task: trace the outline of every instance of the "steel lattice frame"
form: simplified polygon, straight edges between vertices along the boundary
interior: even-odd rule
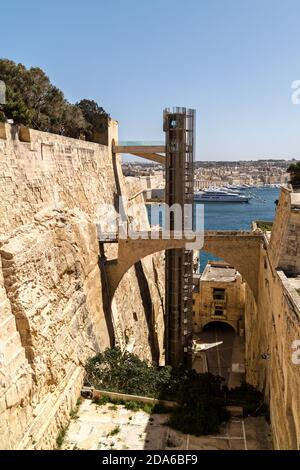
[[[166,301],[165,320],[165,350],[166,364],[173,366],[184,365],[191,368],[192,358],[192,318],[193,311],[192,300],[193,278],[193,254],[191,250],[179,249],[181,250],[168,250],[165,254],[165,297]],[[180,204],[182,209],[182,226],[184,226],[184,210],[185,204],[194,204],[194,157],[195,147],[194,140],[195,118],[195,110],[177,107],[172,110],[164,109],[164,128],[166,139],[166,203],[170,207],[174,204]],[[172,215],[170,221],[166,221],[171,231],[175,229]],[[194,231],[194,209],[192,215],[192,228]]]

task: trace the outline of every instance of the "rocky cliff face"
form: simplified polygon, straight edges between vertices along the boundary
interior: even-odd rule
[[[75,405],[82,383],[85,360],[114,341],[145,358],[158,360],[161,356],[163,339],[163,291],[162,278],[163,260],[160,254],[146,258],[128,271],[122,280],[110,306],[103,264],[99,258],[100,253],[108,258],[117,256],[116,245],[98,246],[96,224],[103,215],[103,204],[115,205],[120,194],[130,197],[129,206],[136,222],[142,229],[148,229],[147,213],[139,196],[132,197],[136,189],[125,185],[117,158],[112,158],[110,146],[104,146],[33,131],[30,132],[30,142],[20,142],[14,130],[6,125],[6,139],[0,139],[0,384],[0,449],[53,448],[59,429],[67,424],[70,412]],[[117,123],[112,123],[109,133],[109,141],[117,137]]]

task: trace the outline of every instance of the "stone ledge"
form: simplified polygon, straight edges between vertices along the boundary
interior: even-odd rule
[[[92,394],[92,398],[95,399],[99,398],[103,396],[109,397],[111,399],[116,400],[131,401],[135,401],[148,404],[154,404],[152,405],[158,404],[164,406],[168,408],[176,408],[180,405],[174,401],[154,399],[154,398],[125,394],[116,392],[112,392],[104,390],[93,390]]]

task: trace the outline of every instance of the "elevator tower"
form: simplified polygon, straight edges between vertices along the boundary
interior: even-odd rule
[[[193,308],[192,301],[193,279],[193,251],[185,249],[172,249],[165,252],[165,299],[166,304],[165,315],[165,356],[167,365],[176,366],[183,365],[190,368],[192,364],[192,320]],[[180,205],[182,210],[182,227],[184,227],[185,204],[193,208],[194,200],[194,157],[195,147],[194,140],[195,118],[195,110],[178,107],[164,110],[164,127],[166,143],[166,197],[165,201],[169,208],[175,204]],[[165,221],[171,230],[176,230],[177,226],[171,211],[169,221]],[[194,230],[194,210],[191,210],[192,226],[188,228]]]

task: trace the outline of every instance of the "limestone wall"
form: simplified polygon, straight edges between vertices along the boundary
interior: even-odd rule
[[[10,303],[6,293],[2,271],[2,263],[0,258],[0,414],[0,449],[11,448],[11,434],[10,425],[14,431],[14,442],[21,440],[25,422],[32,414],[30,400],[30,394],[33,385],[31,368],[26,358],[24,349],[22,346],[20,336],[16,328],[15,321],[15,317],[12,312]]]
[[[257,305],[254,300],[251,291],[247,289],[246,308],[246,361],[247,381],[260,388],[265,394],[266,399],[269,404],[271,423],[274,445],[276,449],[300,449],[300,363],[294,363],[296,350],[292,347],[295,341],[300,341],[300,296],[294,285],[296,278],[290,278],[277,266],[283,263],[291,248],[291,232],[300,233],[300,222],[295,223],[294,210],[294,195],[290,191],[282,190],[276,217],[272,230],[271,243],[265,236],[265,242],[261,249],[259,272],[259,292]],[[300,258],[300,245],[293,255],[296,259],[294,267]],[[300,353],[298,357],[300,362]]]
[[[291,207],[291,196],[290,198],[291,191],[286,188],[282,188],[280,196],[276,211],[275,219],[273,224],[274,230],[272,230],[271,237],[270,245],[268,250],[271,261],[273,266],[278,266],[280,262],[280,258],[282,253],[286,246],[287,237]]]
[[[96,233],[96,224],[106,214],[102,204],[113,204],[117,209],[118,195],[129,195],[122,174],[118,157],[112,158],[111,147],[30,130],[29,142],[20,142],[16,130],[6,124],[6,138],[0,138],[0,375],[0,449],[52,448],[60,428],[67,424],[70,411],[75,405],[83,380],[83,365],[87,357],[109,345],[114,341],[148,359],[159,358],[158,344],[162,345],[163,298],[158,278],[163,263],[160,255],[148,257],[136,267],[130,269],[122,281],[122,289],[117,290],[111,310],[108,300],[108,290],[99,256],[101,252]],[[144,229],[149,229],[145,206],[132,207],[132,212],[137,224]],[[117,256],[116,245],[101,247],[108,259]],[[117,139],[117,124],[112,122],[107,140]],[[146,301],[151,298],[151,311]]]

